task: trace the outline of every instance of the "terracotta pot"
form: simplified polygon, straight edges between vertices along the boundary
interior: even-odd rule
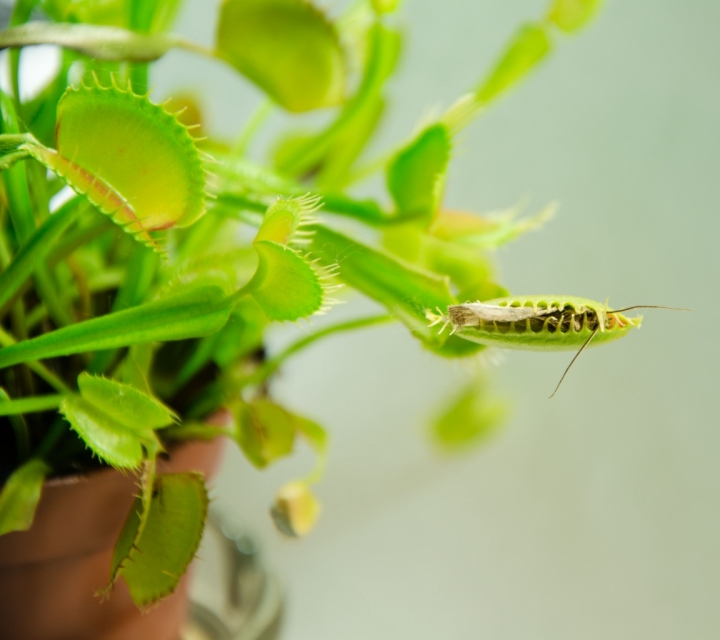
[[[0,537],[0,637],[4,640],[177,640],[188,609],[187,575],[174,594],[146,613],[142,613],[136,608],[122,579],[118,581],[109,600],[102,602],[93,594],[108,582],[112,551],[137,492],[136,478],[111,469],[105,469],[91,473],[51,480],[45,483],[32,528],[25,532],[16,532]],[[169,460],[159,462],[159,473],[198,471],[210,480],[219,465],[223,445],[222,438],[209,442],[188,442],[174,449]]]

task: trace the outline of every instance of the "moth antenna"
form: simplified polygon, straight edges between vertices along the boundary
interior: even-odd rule
[[[686,308],[681,308],[665,306],[653,305],[636,305],[611,311],[606,312],[608,313],[617,313],[637,309],[664,309],[669,310],[688,311],[692,311],[692,309]]]
[[[566,369],[563,374],[555,389],[549,398],[549,399],[553,398],[559,389],[563,381],[570,369],[583,351],[589,344],[598,332],[598,328],[596,328],[575,355]]]

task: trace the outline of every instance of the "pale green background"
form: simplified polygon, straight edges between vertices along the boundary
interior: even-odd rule
[[[530,80],[462,134],[449,179],[448,204],[483,211],[510,206],[526,195],[535,209],[556,198],[563,204],[556,221],[497,254],[504,283],[515,293],[568,293],[625,305],[638,303],[692,306],[693,313],[648,311],[643,329],[619,343],[584,354],[556,398],[547,399],[567,363],[569,354],[511,353],[489,368],[501,392],[516,399],[514,416],[503,432],[482,448],[453,460],[440,457],[429,446],[424,429],[438,402],[459,383],[472,367],[438,360],[423,352],[403,329],[390,327],[328,341],[287,365],[274,390],[290,407],[319,419],[331,432],[333,443],[327,478],[317,490],[326,509],[316,532],[303,542],[286,542],[275,533],[265,512],[278,485],[309,467],[309,454],[259,474],[232,450],[215,492],[220,509],[243,523],[262,540],[266,559],[281,575],[288,592],[286,640],[438,640],[623,640],[717,639],[720,635],[720,414],[718,317],[720,166],[720,3],[715,0],[611,0],[595,25],[575,38],[559,38],[556,53]],[[399,80],[392,86],[393,106],[377,150],[406,138],[431,105],[445,105],[476,81],[519,22],[543,14],[544,0],[407,0],[401,19],[409,35]],[[222,66],[175,52],[157,66],[157,97],[176,87],[199,86],[215,101],[207,104],[213,130],[234,133],[259,101],[259,93]],[[190,1],[177,26],[186,35],[210,42],[215,3]],[[358,306],[344,305],[335,318],[361,311]],[[276,116],[268,126],[274,131],[284,119]]]

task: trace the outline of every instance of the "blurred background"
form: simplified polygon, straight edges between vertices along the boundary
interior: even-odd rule
[[[278,485],[309,468],[313,460],[305,450],[260,474],[231,447],[214,491],[216,509],[260,540],[265,560],[282,579],[287,595],[284,640],[438,639],[534,640],[720,638],[720,390],[720,339],[711,324],[719,316],[720,236],[720,4],[715,0],[608,0],[597,21],[574,38],[558,38],[555,52],[539,71],[464,131],[451,168],[445,204],[482,212],[506,208],[525,198],[533,211],[556,199],[562,204],[555,220],[497,253],[501,282],[515,294],[573,294],[624,306],[649,303],[693,308],[692,313],[648,310],[642,331],[610,346],[583,354],[555,398],[547,400],[573,354],[506,352],[480,365],[443,361],[427,353],[398,325],[328,339],[289,362],[272,389],[281,402],[328,427],[332,440],[328,473],[317,491],[325,509],[318,527],[306,540],[288,541],[277,534],[266,512]],[[372,149],[379,152],[404,141],[433,106],[444,107],[479,80],[519,23],[544,14],[546,0],[406,0],[398,18],[407,36],[399,77],[391,88],[392,106]],[[154,67],[155,99],[197,87],[211,132],[234,136],[263,96],[223,65],[174,51]],[[497,393],[510,399],[514,411],[503,429],[477,447],[457,456],[441,455],[428,439],[428,425],[447,396],[460,387],[476,365],[487,367]],[[216,6],[206,0],[187,0],[175,30],[195,40],[211,44]],[[256,155],[289,119],[278,113],[271,118],[254,147]],[[333,320],[366,312],[372,304],[354,299],[332,311]],[[271,353],[307,327],[275,333]],[[325,5],[336,14],[346,3],[334,0]],[[379,181],[364,190],[382,196]]]

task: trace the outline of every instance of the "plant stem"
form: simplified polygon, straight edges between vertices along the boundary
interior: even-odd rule
[[[24,244],[29,241],[35,230],[35,222],[27,177],[27,168],[22,162],[3,172],[10,215],[11,220],[20,244]],[[50,274],[44,265],[36,265],[35,273],[36,287],[52,318],[59,326],[64,326],[72,322],[57,298],[55,291],[55,287]],[[4,133],[16,134],[20,133],[18,120],[12,103],[6,94],[0,91],[0,110],[2,114],[2,125]]]
[[[56,390],[62,392],[70,392],[70,388],[55,374],[44,365],[36,360],[23,363]],[[0,346],[5,347],[13,345],[17,342],[12,336],[0,327]]]
[[[396,215],[386,212],[374,200],[356,200],[342,194],[324,193],[311,193],[309,195],[316,195],[322,198],[322,210],[330,213],[353,218],[373,226],[382,226],[407,222],[416,215]],[[222,213],[226,213],[236,217],[242,217],[237,209],[265,213],[269,203],[257,197],[227,192],[223,192],[218,194],[213,208]],[[305,190],[294,195],[304,195],[307,191]]]
[[[35,452],[36,457],[45,458],[55,446],[63,435],[68,431],[68,423],[59,416],[54,422],[49,430],[38,446]]]
[[[333,334],[372,326],[396,320],[393,316],[385,315],[379,315],[349,321],[324,328],[300,339],[260,366],[254,373],[235,384],[230,385],[233,392],[247,386],[260,384],[276,371],[281,364],[291,356],[321,339]],[[229,390],[227,382],[221,379],[207,387],[201,397],[186,411],[186,416],[190,418],[198,418],[210,413],[221,405],[227,396]]]
[[[320,160],[338,136],[352,126],[368,105],[379,94],[386,76],[389,61],[395,53],[392,33],[377,23],[371,29],[366,62],[361,83],[355,95],[349,99],[335,121],[322,132],[297,148],[283,163],[282,171],[291,175],[297,175],[311,167]]]
[[[218,58],[216,55],[215,50],[195,42],[177,36],[173,36],[172,41],[174,46],[193,53],[199,54],[212,59],[217,60]]]
[[[265,121],[274,108],[274,104],[270,99],[266,99],[257,107],[246,122],[240,132],[233,148],[232,153],[239,156],[245,155],[250,142],[260,127]]]
[[[24,164],[19,163],[6,170],[2,174],[7,194],[9,215],[20,244],[24,243],[33,233],[35,226],[31,202],[29,196],[26,168]],[[20,129],[18,119],[12,101],[6,93],[0,91],[0,113],[2,133],[9,134],[20,134]]]
[[[326,327],[301,338],[270,359],[266,361],[245,381],[244,385],[253,385],[262,383],[276,371],[281,365],[286,360],[291,356],[320,340],[330,335],[390,322],[396,319],[392,316],[385,314],[356,319]]]
[[[0,388],[0,416],[12,416],[21,415],[27,413],[35,413],[47,411],[58,407],[65,395],[51,395],[35,396],[23,398],[11,399]]]
[[[133,250],[129,258],[125,280],[115,296],[110,311],[114,312],[136,306],[143,302],[152,284],[158,264],[158,255],[139,244]],[[96,352],[87,369],[92,373],[103,373],[114,359],[117,350],[104,350]]]
[[[3,407],[8,403],[13,402],[5,390],[0,387],[0,415],[7,415],[15,434],[16,450],[18,459],[21,464],[28,458],[30,449],[30,441],[28,428],[23,416],[12,413],[1,413]]]

